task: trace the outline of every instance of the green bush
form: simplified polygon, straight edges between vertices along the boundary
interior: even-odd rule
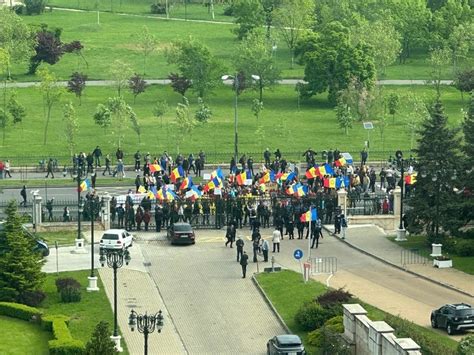
[[[49,330],[53,332],[54,340],[50,340],[48,343],[49,349],[51,355],[67,355],[84,354],[84,344],[80,341],[72,338],[72,337],[67,324],[68,324],[69,317],[62,315],[55,315],[53,316],[49,316],[44,318],[42,324],[44,329]]]
[[[81,292],[80,288],[75,287],[71,286],[70,286],[63,288],[60,292],[61,301],[64,303],[80,302],[81,298]]]
[[[8,316],[14,318],[16,318],[28,321],[34,320],[41,321],[42,312],[35,308],[21,304],[8,302],[0,302],[0,315]]]
[[[459,343],[457,350],[458,355],[470,355],[474,354],[474,335],[471,335],[464,337]]]
[[[316,298],[316,301],[322,306],[326,308],[333,307],[331,306],[337,305],[351,301],[352,297],[352,294],[348,292],[341,288],[340,289],[334,290],[330,290],[328,291]]]
[[[57,290],[57,292],[61,292],[61,290],[65,288],[70,286],[78,288],[82,287],[81,286],[81,284],[76,279],[68,277],[69,278],[60,278],[56,279],[55,283]]]
[[[27,16],[28,15],[38,14],[38,15],[44,12],[45,7],[46,3],[46,0],[24,0],[25,8]]]
[[[308,331],[313,330],[322,326],[328,319],[332,317],[332,310],[324,308],[316,302],[312,301],[313,302],[308,302],[301,306],[295,315],[295,321],[300,328]]]
[[[43,302],[46,297],[46,293],[40,290],[36,290],[34,291],[25,291],[18,297],[18,301],[22,303],[23,304],[33,307],[37,307],[38,306]]]
[[[313,331],[308,333],[308,343],[313,346],[320,348],[325,341],[324,336],[326,335],[325,332],[326,330],[335,334],[340,334],[344,333],[343,316],[335,316],[326,321],[322,327]]]
[[[466,239],[458,239],[456,242],[455,249],[455,253],[459,256],[467,257],[474,256],[474,240]]]

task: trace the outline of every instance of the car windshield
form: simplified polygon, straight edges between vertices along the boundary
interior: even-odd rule
[[[178,232],[191,232],[192,230],[191,226],[189,225],[175,225],[174,228],[175,231]]]
[[[474,314],[474,309],[461,309],[463,310],[458,310],[456,311],[456,315],[461,316],[473,316]]]
[[[115,234],[104,234],[102,238],[102,239],[113,240],[118,240],[119,238],[119,236]]]

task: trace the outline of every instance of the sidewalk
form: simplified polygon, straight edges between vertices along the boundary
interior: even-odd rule
[[[403,248],[387,239],[387,235],[384,231],[377,227],[372,225],[355,225],[349,227],[346,233],[346,240],[341,239],[341,235],[334,235],[340,241],[345,243],[353,248],[378,259],[390,265],[441,285],[460,292],[474,298],[474,276],[468,274],[452,268],[440,269],[433,267],[431,260],[427,260],[427,264],[414,264],[402,265],[401,260],[401,252]],[[334,226],[325,225],[325,229],[332,233],[334,232]]]

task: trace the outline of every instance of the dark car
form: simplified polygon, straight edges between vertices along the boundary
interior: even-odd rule
[[[24,226],[22,226],[23,231],[27,236],[35,241],[35,244],[33,248],[33,251],[38,252],[44,257],[48,256],[50,252],[47,243],[33,234]],[[5,221],[0,221],[0,236],[4,233],[5,225]],[[2,251],[0,251],[1,255]]]
[[[282,355],[305,355],[306,353],[304,346],[299,336],[291,334],[285,334],[276,336],[269,340],[267,344],[267,354],[271,355],[275,354]]]
[[[195,234],[192,227],[189,223],[175,223],[168,227],[167,233],[167,237],[169,241],[170,239],[171,244],[195,244]]]
[[[474,329],[474,310],[469,304],[462,303],[458,304],[447,304],[436,310],[432,311],[431,316],[431,324],[433,328],[442,328],[446,329],[448,334],[451,335],[458,331],[470,329]]]

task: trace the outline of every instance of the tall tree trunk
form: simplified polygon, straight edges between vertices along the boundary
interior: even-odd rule
[[[47,134],[50,118],[52,105],[48,105],[47,116],[45,127],[44,134],[44,140],[43,144],[46,145],[47,139]]]

